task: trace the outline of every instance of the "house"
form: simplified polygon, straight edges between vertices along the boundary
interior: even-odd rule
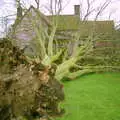
[[[114,22],[113,20],[99,21],[98,20],[96,21],[88,20],[90,21],[84,21],[80,20],[80,5],[75,5],[74,8],[74,14],[72,15],[62,15],[54,16],[56,15],[47,16],[47,17],[49,20],[50,21],[56,20],[57,21],[57,25],[56,38],[58,41],[61,47],[63,43],[63,48],[65,46],[65,42],[67,46],[69,40],[70,41],[71,39],[71,42],[69,42],[70,50],[72,50],[72,47],[74,43],[74,41],[72,41],[74,36],[76,32],[79,33],[80,37],[80,44],[83,43],[86,38],[88,38],[88,36],[92,35],[96,36],[97,41],[100,39],[100,40],[107,39],[109,37],[110,39],[112,35],[113,37],[114,31]],[[97,42],[97,47],[100,43],[101,44],[101,42],[99,43]],[[63,42],[63,40],[64,41],[64,45]]]
[[[16,41],[17,40],[16,44],[22,48],[26,47],[24,46],[29,46],[30,41],[34,39],[35,39],[36,35],[35,28],[40,28],[41,26],[45,28],[48,32],[50,27],[51,29],[51,22],[54,20],[58,21],[57,22],[57,29],[55,39],[56,39],[59,41],[57,42],[70,41],[72,37],[73,39],[74,33],[79,32],[81,39],[84,39],[90,35],[93,34],[93,30],[95,35],[100,36],[104,34],[105,35],[112,35],[114,31],[114,22],[112,21],[81,21],[80,18],[80,7],[79,5],[75,5],[74,8],[74,14],[72,15],[57,15],[59,16],[52,15],[50,16],[46,16],[43,14],[37,9],[32,6],[30,7],[22,17],[20,17],[21,15],[18,14],[18,17],[19,16],[15,23],[13,28],[14,28],[10,35],[9,36]],[[70,43],[70,45],[73,45],[73,43]],[[20,14],[22,14],[22,13],[20,10]],[[33,22],[34,20],[34,24]]]
[[[46,17],[46,15],[45,17],[42,13],[32,6],[24,13],[26,14],[22,15],[18,15],[19,17],[18,16],[13,26],[11,27],[13,28],[11,32],[10,32],[8,36],[14,40],[15,40],[17,46],[20,46],[20,48],[24,48],[26,46],[30,44],[28,43],[36,37],[36,35],[35,28],[44,27],[48,32],[49,26],[50,28],[50,23]]]
[[[68,34],[66,35],[70,34],[70,36],[72,31],[72,33],[78,31],[80,31],[78,32],[82,35],[80,36],[83,37],[90,35],[93,31],[94,28],[95,33],[98,34],[112,34],[114,30],[114,21],[110,20],[104,21],[84,21],[80,20],[80,5],[75,5],[74,8],[74,14],[72,15],[61,15],[57,16],[56,20],[57,19],[58,26],[57,24],[57,33],[62,34],[66,33],[65,34],[65,35]],[[56,16],[52,16],[54,15],[50,16],[47,16],[49,20],[53,20]]]

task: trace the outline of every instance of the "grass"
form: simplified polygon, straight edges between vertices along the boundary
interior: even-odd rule
[[[66,111],[65,115],[61,118],[56,119],[59,120],[120,120],[120,73],[101,73],[97,74],[91,74],[81,77],[80,77],[74,81],[66,82],[64,83],[65,89],[66,99],[63,106],[64,107]]]

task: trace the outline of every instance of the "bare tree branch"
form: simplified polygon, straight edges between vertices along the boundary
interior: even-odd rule
[[[40,6],[40,0],[35,0],[37,7],[38,10]]]
[[[117,24],[116,27],[116,29],[120,29],[120,21],[119,21],[115,24]]]
[[[91,8],[91,7],[95,0],[92,0],[90,3],[90,0],[87,0],[87,10],[86,14],[85,14],[83,19],[84,21],[88,19],[88,17],[91,13],[95,11],[95,8]]]
[[[111,0],[106,0],[102,5],[97,8],[98,10],[97,14],[96,15],[94,20],[96,21],[98,17],[108,6],[111,2]]]
[[[50,13],[53,14],[53,0],[50,0]]]
[[[60,14],[63,9],[63,0],[48,0],[48,2],[49,4],[44,7],[48,9],[46,10],[50,11],[48,12],[53,15],[53,14],[58,15]]]
[[[109,4],[113,2],[112,0],[105,0],[105,2],[101,3],[103,4],[97,5],[99,7],[95,7],[97,6],[95,4],[99,1],[95,0],[86,0],[86,4],[85,2],[84,4],[85,1],[81,0],[79,0],[80,2],[80,9],[81,7],[80,12],[81,20],[86,21],[84,20],[88,20],[89,16],[93,14],[91,13],[96,13],[95,18],[94,16],[94,20],[98,20],[97,19],[109,5]]]

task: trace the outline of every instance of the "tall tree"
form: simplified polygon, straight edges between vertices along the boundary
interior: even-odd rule
[[[108,0],[102,1],[100,4],[98,0],[86,0],[86,2],[82,0],[79,0],[80,4],[80,9],[81,7],[80,12],[81,20],[86,21],[84,20],[88,20],[91,15],[93,15],[93,19],[96,20],[97,20],[100,15],[103,14],[103,13],[108,7],[112,2],[112,0]]]

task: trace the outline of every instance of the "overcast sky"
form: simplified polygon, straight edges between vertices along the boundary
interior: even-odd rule
[[[112,0],[112,2],[108,7],[99,18],[100,19],[108,19],[109,13],[113,12],[111,18],[112,19],[116,21],[119,21],[120,19],[120,0]],[[14,9],[15,5],[14,0],[0,0],[0,16],[4,16],[10,14],[14,14],[16,11],[16,9]],[[80,0],[62,0],[66,2],[63,2],[63,6],[65,6],[64,11],[63,9],[62,14],[73,14],[74,12],[74,5],[76,4],[80,4]],[[48,13],[45,8],[45,6],[49,5],[48,4],[48,0],[41,0],[41,6],[40,4],[41,11],[45,13],[45,14],[49,14]],[[94,0],[96,1],[93,5],[93,7],[99,6],[106,0]],[[30,4],[36,5],[35,4],[33,1],[35,0],[22,0],[26,2],[23,2],[29,7]],[[83,2],[84,11],[84,13],[86,8],[87,8],[86,4],[86,0],[81,0],[85,2]],[[89,17],[92,18],[92,17],[93,16]]]
[[[111,17],[110,19],[115,21],[116,22],[120,21],[120,0],[110,0],[112,1],[111,3],[103,13],[99,16],[99,20],[108,20],[110,12],[111,13],[112,13]],[[0,0],[0,17],[2,17],[10,14],[14,14],[16,13],[15,4],[14,0]],[[63,0],[63,4],[64,8],[62,12],[62,14],[74,14],[74,5],[79,4],[80,4],[80,1],[82,1],[83,5],[83,12],[84,14],[87,8],[86,4],[86,0]],[[44,11],[44,14],[48,14],[48,12],[45,8],[46,5],[47,7],[49,3],[47,2],[50,0],[40,0],[40,9],[43,13]],[[103,4],[105,0],[94,0],[95,1],[93,5],[92,4],[93,9],[95,7],[97,7]],[[34,1],[36,0],[20,0],[25,2],[24,3],[28,8],[30,4],[33,4],[34,6],[36,5]],[[94,17],[95,12],[94,14],[93,12],[93,15],[92,13],[90,17],[89,15],[89,19],[95,18]],[[91,1],[93,0],[91,0],[89,0]]]

